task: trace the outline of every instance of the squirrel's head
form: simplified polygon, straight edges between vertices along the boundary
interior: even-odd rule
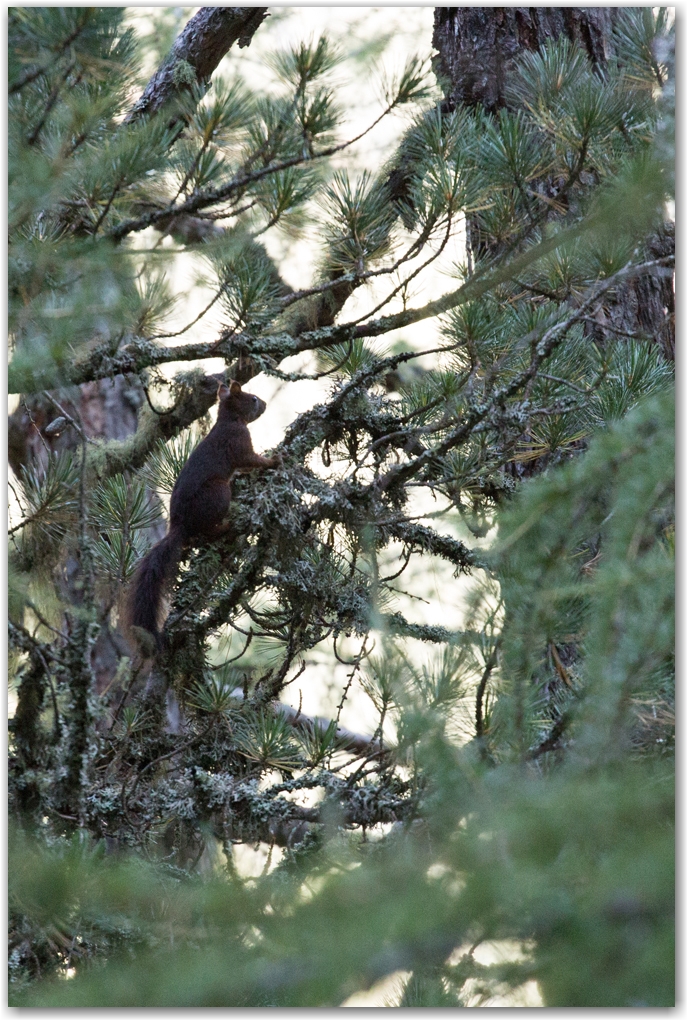
[[[255,395],[243,392],[239,383],[232,380],[228,386],[223,382],[218,386],[219,416],[233,418],[237,417],[247,423],[251,422],[258,418],[266,409],[266,403]]]

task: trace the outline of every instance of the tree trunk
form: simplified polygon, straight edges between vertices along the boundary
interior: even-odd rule
[[[584,49],[595,68],[601,69],[614,51],[613,28],[620,9],[612,7],[579,8],[559,7],[522,8],[518,7],[437,7],[434,16],[433,44],[438,51],[433,65],[445,93],[445,106],[449,110],[460,104],[483,107],[491,114],[506,105],[506,87],[516,59],[523,50],[536,51],[548,41],[564,35]],[[653,274],[628,281],[605,306],[606,325],[614,328],[593,327],[596,340],[618,336],[616,331],[653,337],[667,360],[674,360],[675,339],[673,282],[670,275],[658,276]],[[674,224],[666,223],[664,228],[646,240],[647,257],[654,258],[674,254]],[[484,239],[493,255],[494,245]]]
[[[111,380],[101,380],[73,388],[67,397],[55,390],[54,396],[62,408],[78,422],[82,423],[89,438],[123,440],[136,430],[138,409],[145,399],[140,382],[134,376],[124,377],[120,375]],[[54,435],[45,432],[46,427],[61,417],[60,410],[43,394],[34,394],[29,397],[23,397],[15,411],[10,415],[8,425],[8,452],[10,467],[18,475],[22,467],[29,464],[46,466],[48,450],[57,452],[68,449],[76,449],[79,445],[79,437],[69,425]]]
[[[584,48],[594,66],[603,66],[612,50],[612,28],[617,15],[617,8],[603,7],[594,8],[441,7],[435,8],[433,44],[439,52],[434,71],[443,83],[449,105],[484,106],[490,113],[505,105],[504,90],[513,64],[523,50],[536,51],[549,40],[563,35]]]
[[[170,53],[154,74],[127,118],[129,123],[144,115],[153,115],[175,97],[195,84],[205,85],[221,60],[235,42],[245,48],[267,15],[266,7],[202,7],[189,21],[175,42]],[[66,413],[82,424],[87,437],[95,439],[123,440],[136,431],[138,410],[145,399],[140,381],[135,377],[118,375],[112,379],[90,382],[61,393],[57,391],[53,394]],[[11,468],[18,475],[23,467],[31,465],[41,470],[47,465],[49,452],[78,448],[80,440],[73,428],[67,425],[51,434],[44,429],[60,417],[60,411],[44,394],[25,396],[8,420],[8,455]],[[102,623],[93,651],[92,662],[98,692],[106,688],[117,670],[121,656],[126,650],[118,631],[112,629],[107,618]],[[219,228],[192,217],[159,225],[171,233],[180,233],[185,242],[200,241],[210,233],[221,233]],[[78,579],[79,565],[71,557],[64,571],[67,585]],[[164,521],[150,528],[152,536],[159,539],[165,532]]]

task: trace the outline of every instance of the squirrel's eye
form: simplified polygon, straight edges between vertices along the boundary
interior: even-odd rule
[[[257,405],[258,399],[256,396],[253,396],[253,402],[256,406]]]

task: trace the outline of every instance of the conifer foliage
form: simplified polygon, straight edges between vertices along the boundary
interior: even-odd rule
[[[395,973],[390,1006],[467,1006],[518,993],[534,980],[545,1006],[672,1005],[673,443],[673,373],[668,322],[642,315],[642,295],[663,293],[672,271],[666,203],[672,197],[673,41],[664,9],[621,8],[613,26],[613,54],[602,68],[563,36],[516,57],[505,106],[493,109],[440,101],[427,61],[415,57],[385,86],[382,117],[411,117],[395,155],[383,168],[353,173],[334,77],[348,69],[325,36],[272,55],[279,89],[260,93],[214,67],[234,43],[248,45],[267,14],[264,8],[200,8],[145,91],[140,71],[141,44],[119,8],[10,8],[9,25],[9,384],[21,401],[9,424],[13,508],[10,536],[10,679],[17,703],[10,721],[10,994],[12,1004],[40,1006],[331,1006]],[[293,418],[277,447],[281,468],[235,479],[226,537],[188,552],[170,593],[161,651],[153,658],[122,631],[121,600],[139,559],[160,534],[173,481],[207,426],[219,383],[203,362],[222,357],[227,379],[325,380],[322,402]],[[220,331],[195,343],[165,322],[176,303],[168,262],[183,250],[211,282]],[[425,598],[416,563],[447,570],[447,602],[469,593],[462,630],[413,621],[409,598]],[[293,290],[263,243],[263,234],[305,228],[317,233],[318,272]],[[308,681],[313,652],[346,672],[329,718],[312,717],[281,700]],[[444,295],[423,304],[412,297],[424,273],[465,230],[468,249]],[[138,413],[134,432],[97,432],[83,402],[98,394]],[[340,718],[354,689],[364,693],[377,713],[374,733],[352,732]],[[395,330],[439,316],[440,342],[410,345]],[[263,873],[246,879],[242,847],[269,849]],[[356,318],[345,306],[374,280],[381,298]]]

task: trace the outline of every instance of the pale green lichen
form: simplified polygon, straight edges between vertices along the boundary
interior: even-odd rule
[[[172,74],[174,84],[178,87],[188,86],[192,86],[197,83],[197,77],[196,72],[192,65],[182,58],[175,63]]]

